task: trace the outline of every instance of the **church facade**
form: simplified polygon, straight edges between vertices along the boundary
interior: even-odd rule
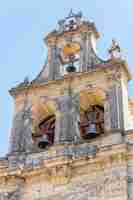
[[[55,199],[74,200],[74,199],[81,200],[133,200],[133,102],[128,95],[128,83],[132,78],[127,62],[121,55],[121,49],[117,41],[113,40],[111,46],[108,50],[108,60],[102,60],[97,54],[96,45],[100,35],[93,23],[84,19],[81,12],[75,14],[71,11],[66,18],[58,22],[58,27],[47,35],[44,39],[48,52],[46,61],[41,71],[35,79],[31,81],[27,79],[9,91],[14,100],[14,113],[10,141],[9,152],[4,158],[0,158],[0,200],[51,200]]]

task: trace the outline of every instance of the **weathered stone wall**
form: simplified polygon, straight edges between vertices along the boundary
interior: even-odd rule
[[[95,150],[94,146],[90,147],[87,143],[74,146],[68,145],[56,146],[45,152],[40,153],[17,155],[9,155],[7,159],[1,160],[0,165],[0,200],[41,200],[66,199],[71,200],[75,199],[84,200],[96,200],[101,199],[118,200],[132,200],[132,174],[133,170],[132,159],[132,148],[128,149],[129,147],[125,144],[115,144],[111,146],[105,146]]]
[[[72,172],[74,173],[78,172],[78,175],[71,179],[70,183],[69,183],[65,185],[55,185],[49,184],[43,180],[45,179],[43,175],[34,178],[29,180],[27,186],[27,190],[26,190],[24,199],[26,200],[31,199],[35,200],[46,199],[48,200],[57,199],[61,200],[62,199],[66,200],[75,199],[75,198],[81,200],[90,200],[95,199],[93,200],[104,199],[108,199],[112,200],[117,199],[126,200],[127,198],[127,182],[126,178],[127,174],[126,166],[109,166],[106,168],[94,170],[92,165],[86,166],[81,169],[83,170],[79,169]]]

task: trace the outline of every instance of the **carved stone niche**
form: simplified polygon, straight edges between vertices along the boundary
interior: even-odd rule
[[[69,165],[63,165],[59,166],[56,166],[52,168],[49,169],[49,181],[54,185],[61,185],[68,184],[70,180],[71,176],[71,169]]]

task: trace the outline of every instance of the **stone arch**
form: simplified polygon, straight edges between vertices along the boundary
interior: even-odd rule
[[[81,135],[84,139],[91,138],[95,137],[103,133],[104,133],[104,104],[106,96],[106,92],[99,88],[94,88],[96,89],[86,91],[82,91],[80,95],[80,129]],[[92,129],[95,134],[89,135],[89,133],[91,133]]]
[[[49,146],[53,145],[54,141],[55,123],[56,118],[55,115],[55,107],[53,104],[53,102],[48,101],[44,103],[38,99],[38,101],[34,103],[32,110],[32,135],[33,143],[38,146],[38,147],[44,149],[43,142],[47,140],[47,145],[45,146]]]

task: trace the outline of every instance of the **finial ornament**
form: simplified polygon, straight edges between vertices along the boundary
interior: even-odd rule
[[[59,31],[62,33],[63,32],[69,31],[73,31],[77,29],[77,26],[81,23],[82,13],[80,10],[78,13],[74,13],[72,9],[71,9],[67,17],[64,18],[66,19],[59,20],[58,23],[59,27]]]
[[[119,43],[114,39],[112,39],[112,43],[111,46],[108,51],[110,56],[110,58],[120,58],[121,49]]]
[[[69,17],[73,17],[74,15],[72,7],[68,16]]]
[[[19,83],[18,86],[19,87],[24,87],[29,85],[30,81],[29,82],[29,78],[30,77],[26,76],[23,81],[24,82]]]
[[[24,79],[24,83],[27,84],[29,83],[29,77],[27,75]]]
[[[67,17],[65,18],[67,19],[75,17],[76,18],[82,18],[82,12],[80,10],[78,13],[74,13],[73,10],[74,9],[71,9]]]

